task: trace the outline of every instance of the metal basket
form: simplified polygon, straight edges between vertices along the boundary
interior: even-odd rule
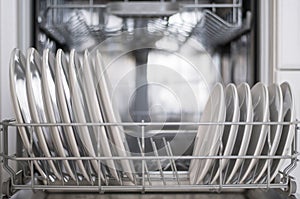
[[[189,123],[185,122],[167,123],[146,123],[142,122],[138,123],[74,123],[68,124],[64,123],[54,124],[38,124],[34,123],[28,124],[18,124],[11,120],[5,120],[1,123],[2,129],[0,139],[3,150],[0,157],[2,161],[1,165],[9,175],[8,181],[1,175],[1,183],[3,194],[9,196],[18,190],[43,190],[68,191],[73,192],[77,191],[106,193],[107,192],[137,192],[141,193],[152,192],[196,192],[211,191],[216,192],[235,191],[239,191],[247,189],[281,189],[291,194],[295,193],[296,185],[294,179],[290,175],[291,171],[296,167],[298,154],[297,150],[297,135],[299,122],[256,122],[248,123],[242,122],[234,123],[230,122],[216,123],[209,122],[205,123]],[[154,136],[150,138],[150,142],[154,150],[150,156],[145,153],[146,137],[145,128],[149,126],[163,126],[191,126],[196,128],[200,125],[291,125],[295,130],[295,135],[292,143],[290,155],[265,155],[255,156],[251,155],[243,156],[224,156],[222,149],[223,147],[222,140],[220,140],[219,155],[209,156],[174,155],[169,141],[164,137],[158,136]],[[31,157],[26,154],[10,154],[8,150],[9,134],[16,133],[17,126],[25,126],[32,129],[37,126],[48,128],[55,126],[111,126],[136,127],[140,136],[136,139],[140,150],[140,154],[135,156],[119,157],[120,156],[106,157],[100,156],[100,150],[96,157],[67,157],[65,158],[56,156],[50,157]],[[135,181],[133,182],[128,179],[125,174],[119,173],[120,182],[116,182],[109,174],[105,175],[105,181],[100,179],[100,174],[90,174],[92,181],[80,180],[74,181],[64,177],[61,181],[49,178],[44,179],[39,174],[35,172],[33,161],[40,161],[42,166],[48,160],[52,160],[58,162],[65,160],[74,161],[79,159],[84,161],[93,160],[97,160],[100,166],[102,161],[109,159],[116,161],[123,159],[127,159],[142,165],[141,170],[135,173]],[[229,184],[223,183],[228,171],[221,172],[217,183],[211,183],[209,179],[205,183],[192,185],[189,181],[189,173],[187,169],[178,167],[177,161],[189,161],[193,159],[214,159],[215,163],[213,167],[222,166],[222,159],[252,159],[252,158],[268,160],[268,168],[264,180],[254,184],[252,178],[246,183],[241,183],[238,176],[235,181]],[[270,180],[271,172],[271,164],[274,159],[285,159],[291,162],[281,170],[273,181]],[[165,145],[166,155],[160,155],[157,151],[156,140],[160,139]],[[158,166],[156,170],[149,170],[147,162],[149,160],[156,162]],[[160,164],[163,160],[168,162],[168,170]],[[30,133],[31,146],[33,143],[33,130]],[[67,176],[61,169],[61,176]],[[268,133],[266,140],[270,139],[270,133]],[[183,130],[176,133],[186,133]],[[98,135],[97,145],[100,144]],[[256,170],[253,171],[254,177]],[[270,141],[268,146],[271,146]]]

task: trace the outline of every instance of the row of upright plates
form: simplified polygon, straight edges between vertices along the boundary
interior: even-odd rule
[[[61,123],[72,123],[85,124],[87,123],[120,122],[120,116],[114,112],[109,93],[108,88],[107,78],[104,72],[101,55],[97,52],[95,59],[91,60],[88,51],[85,51],[83,59],[80,59],[75,50],[72,50],[68,59],[62,50],[58,50],[55,56],[48,50],[44,50],[42,56],[33,48],[29,48],[25,57],[20,50],[16,49],[12,52],[10,63],[10,87],[12,100],[16,119],[17,122],[22,124],[39,123],[43,124],[48,123],[54,124]],[[34,126],[34,129],[27,125],[18,127],[19,132],[25,147],[31,157],[48,157],[46,163],[41,164],[41,161],[33,161],[35,167],[39,174],[46,179],[52,178],[60,180],[65,179],[82,180],[93,181],[93,176],[97,176],[104,181],[107,174],[120,183],[120,175],[125,176],[131,181],[134,181],[134,168],[132,163],[129,159],[111,160],[111,156],[127,157],[128,148],[124,133],[123,126],[88,126],[84,125],[72,126],[63,126],[53,125],[49,127],[41,126]],[[95,159],[91,159],[87,161],[82,160],[82,156],[91,157],[103,156],[108,158],[100,162]],[[62,165],[58,163],[50,158],[53,157],[62,157]],[[80,157],[74,161],[63,159],[66,157]],[[31,144],[31,134],[33,139],[33,144]]]
[[[262,183],[271,182],[276,176],[284,163],[283,157],[290,154],[295,131],[294,125],[286,124],[294,122],[294,102],[292,93],[289,85],[286,81],[280,85],[274,84],[267,86],[259,82],[250,89],[248,83],[243,83],[237,86],[233,84],[229,84],[224,88],[222,84],[217,84],[212,91],[201,118],[201,123],[209,122],[218,124],[220,125],[203,125],[199,126],[195,141],[193,153],[194,156],[216,156],[220,154],[224,157],[230,157],[232,158],[214,159],[192,159],[189,169],[190,179],[191,184],[218,183],[222,180],[222,183]],[[261,157],[270,157],[279,156],[279,158],[270,159]]]
[[[81,124],[91,123],[100,124],[104,122],[117,123],[121,121],[120,116],[114,109],[109,91],[110,87],[100,52],[96,52],[94,56],[90,56],[87,50],[81,59],[73,49],[68,58],[61,49],[55,55],[46,49],[41,56],[34,48],[29,48],[25,57],[17,48],[12,53],[10,63],[10,88],[13,106],[17,123],[24,124],[17,126],[24,145],[30,157],[47,157],[46,161],[35,159],[33,163],[37,172],[46,179],[59,180],[86,180],[90,182],[97,176],[105,183],[107,175],[118,182],[125,177],[131,182],[135,182],[135,168],[132,160],[127,158],[130,154],[123,127],[112,125],[105,126],[97,125],[86,126]],[[193,158],[190,163],[189,170],[190,184],[218,183],[220,179],[225,183],[258,183],[273,180],[284,163],[284,159],[257,158],[261,156],[284,156],[290,154],[294,133],[294,125],[283,125],[282,122],[294,122],[294,105],[292,92],[288,83],[274,84],[267,86],[262,83],[258,83],[250,89],[248,83],[243,83],[237,86],[230,84],[225,87],[218,83],[211,92],[200,122],[210,122],[210,125],[199,125],[194,144],[193,157],[203,156],[204,158]],[[31,126],[30,123],[45,124],[56,124],[61,123],[74,125],[40,125]],[[100,161],[95,158],[103,155],[106,159]],[[220,159],[208,158],[219,155],[225,158]],[[55,161],[52,157],[61,157],[61,161]],[[114,155],[122,158],[112,159]],[[93,157],[85,160],[81,157]],[[70,159],[65,157],[75,157]]]

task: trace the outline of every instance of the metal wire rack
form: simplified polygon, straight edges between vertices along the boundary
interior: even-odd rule
[[[249,12],[248,11],[247,16],[243,23],[232,24],[225,21],[221,18],[212,12],[205,10],[204,13],[203,21],[201,23],[197,24],[196,28],[194,30],[194,36],[201,41],[204,45],[209,46],[216,46],[221,44],[225,44],[243,33],[250,29],[251,23],[251,13]]]
[[[196,37],[206,45],[211,47],[226,43],[235,36],[239,35],[250,29],[251,14],[247,13],[246,20],[242,16],[242,0],[234,0],[230,3],[202,3],[196,0],[192,1],[133,1],[115,2],[103,4],[96,4],[93,0],[89,0],[84,4],[64,4],[67,2],[51,1],[47,3],[46,7],[39,17],[39,27],[49,38],[56,42],[61,46],[66,46],[80,50],[93,47],[107,38],[113,35],[120,34],[121,31],[129,31],[136,28],[147,28],[152,31],[165,31],[177,35],[179,39],[184,41],[191,36]]]
[[[297,158],[299,154],[297,151],[297,136],[300,122],[296,121],[292,122],[250,122],[252,123],[240,122],[235,123],[229,122],[221,122],[217,123],[213,122],[191,123],[186,122],[158,123],[146,123],[142,122],[138,123],[79,123],[39,124],[35,123],[25,124],[19,124],[11,120],[5,120],[1,122],[2,130],[0,136],[0,142],[2,146],[1,159],[1,165],[9,175],[9,179],[5,181],[3,175],[0,175],[1,184],[0,185],[4,195],[9,196],[18,190],[28,190],[67,191],[83,191],[104,193],[109,192],[138,192],[142,193],[149,192],[196,192],[211,191],[215,192],[236,191],[240,191],[246,189],[281,189],[290,194],[295,193],[296,188],[296,184],[293,178],[289,175],[297,165]],[[150,126],[170,126],[193,127],[197,128],[200,125],[281,125],[285,126],[289,125],[295,129],[295,133],[291,148],[289,155],[269,155],[271,154],[257,156],[249,155],[241,156],[233,155],[229,156],[223,155],[222,135],[220,138],[219,154],[212,156],[194,156],[190,154],[180,155],[174,154],[170,141],[163,136],[153,136],[149,138],[145,129]],[[130,156],[122,157],[118,156],[108,157],[101,156],[99,150],[97,156],[93,157],[88,156],[76,157],[61,157],[54,155],[51,157],[44,157],[42,154],[34,156],[27,153],[19,154],[10,154],[8,150],[9,134],[17,133],[16,129],[21,126],[32,130],[29,133],[31,145],[33,145],[33,141],[34,127],[40,126],[44,128],[49,128],[55,126],[87,126],[91,127],[102,126],[114,126],[135,127],[140,136],[136,137],[140,152],[134,156]],[[238,159],[252,159],[254,158],[267,160],[268,166],[264,179],[257,183],[254,182],[252,177],[247,183],[240,182],[238,177],[231,183],[225,183],[227,169],[220,173],[219,181],[213,183],[209,180],[201,184],[190,184],[188,168],[184,166],[180,166],[180,162],[188,162],[193,159],[201,159],[199,160],[211,159],[216,160],[213,167],[221,167],[223,159],[235,160]],[[58,167],[63,160],[73,161],[80,160],[88,162],[90,160],[97,160],[99,164],[108,159],[116,161],[126,159],[133,161],[135,165],[137,164],[141,165],[140,169],[134,173],[135,178],[134,182],[129,180],[127,176],[121,172],[119,172],[120,181],[118,182],[112,178],[108,172],[102,172],[105,177],[105,181],[101,180],[100,173],[96,174],[90,171],[91,182],[85,180],[77,173],[78,181],[71,180],[67,174],[60,168],[61,175],[64,176],[61,180],[55,179],[47,167],[47,160],[52,160],[56,162]],[[272,182],[270,178],[272,161],[286,158],[290,163],[279,171],[276,177]],[[48,178],[44,178],[35,171],[34,161],[38,161],[47,172]],[[162,155],[158,153],[157,139],[162,141],[166,154]],[[153,149],[153,153],[150,155],[145,153],[146,141],[148,138]],[[149,168],[149,161],[155,162],[157,165],[156,169]],[[187,133],[183,130],[179,130],[175,133]],[[97,141],[98,151],[100,142],[98,135]],[[256,169],[252,172],[252,176],[255,176]],[[266,140],[272,136],[268,133]],[[268,140],[267,144],[270,149],[271,145]],[[161,165],[164,160],[167,164]],[[197,133],[192,131],[190,133]]]

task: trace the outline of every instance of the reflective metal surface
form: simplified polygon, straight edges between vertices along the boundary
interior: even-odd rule
[[[114,112],[120,112],[121,120],[117,122],[158,122],[198,122],[211,89],[217,81],[221,81],[221,76],[218,69],[213,62],[209,54],[197,40],[191,38],[183,44],[176,38],[172,35],[165,34],[160,31],[155,31],[151,32],[147,29],[136,29],[107,39],[96,47],[91,53],[91,58],[97,57],[96,53],[97,49],[101,54],[104,69],[102,73],[97,74],[96,84],[100,83],[103,76],[107,75],[109,87],[107,89],[113,101]],[[157,151],[160,155],[166,154],[162,140],[149,140],[154,134],[162,134],[169,130],[174,133],[170,133],[165,136],[170,143],[174,155],[191,154],[191,147],[194,141],[194,134],[177,134],[176,131],[185,130],[197,130],[193,127],[173,125],[175,126],[162,126],[145,126],[146,145],[145,152],[148,155],[154,155],[154,144],[156,145]],[[126,127],[128,145],[132,153],[140,153],[136,137],[141,138],[142,134],[136,127]],[[158,168],[157,162],[148,163],[150,168]],[[163,168],[168,162],[162,161]],[[96,69],[100,67],[96,65]]]
[[[189,41],[182,45],[177,39],[169,35],[165,35],[161,32],[156,32],[150,33],[144,29],[137,29],[131,32],[125,32],[119,36],[113,37],[106,40],[95,48],[91,54],[93,58],[97,49],[101,52],[105,69],[111,84],[110,92],[117,108],[121,115],[122,121],[134,121],[141,122],[141,120],[155,122],[199,121],[200,115],[203,109],[209,94],[210,90],[215,83],[222,80],[218,69],[214,64],[210,56],[200,43],[193,39],[189,39]]]

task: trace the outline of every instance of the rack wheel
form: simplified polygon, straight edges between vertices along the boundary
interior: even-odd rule
[[[290,179],[289,182],[289,189],[287,190],[289,195],[289,196],[295,194],[297,190],[297,185],[295,181],[296,180]]]

